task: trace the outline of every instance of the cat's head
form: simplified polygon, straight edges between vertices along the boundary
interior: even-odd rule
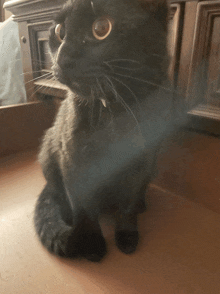
[[[167,35],[167,15],[168,11],[166,2],[162,0],[75,0],[69,0],[55,19],[54,25],[51,29],[49,43],[54,65],[53,66],[54,74],[58,80],[65,84],[82,98],[91,99],[91,97],[108,101],[110,99],[117,99],[117,93],[122,94],[130,89],[133,92],[137,88],[151,88],[155,85],[159,85],[167,74],[167,68],[168,64],[167,59],[166,41]]]

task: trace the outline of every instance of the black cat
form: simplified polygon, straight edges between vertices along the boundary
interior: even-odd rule
[[[164,86],[166,81],[169,61],[166,45],[168,8],[165,1],[111,0],[77,0],[68,1],[55,20],[54,26],[50,30],[49,46],[54,64],[52,68],[55,78],[69,87],[69,94],[62,103],[53,126],[46,132],[39,157],[47,183],[38,200],[35,211],[35,228],[43,245],[51,252],[57,255],[70,258],[83,257],[92,261],[100,261],[107,252],[106,245],[99,223],[99,217],[106,212],[110,212],[116,219],[115,238],[117,247],[124,253],[131,253],[135,251],[139,238],[137,222],[137,215],[146,209],[145,200],[146,188],[154,175],[157,153],[162,139],[174,128],[174,117],[172,92]]]

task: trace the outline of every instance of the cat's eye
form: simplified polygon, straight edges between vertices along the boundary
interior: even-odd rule
[[[102,18],[98,18],[93,24],[92,29],[93,36],[98,40],[102,40],[106,38],[107,38],[110,33],[112,29],[112,22],[109,18],[105,17],[100,17]]]
[[[59,42],[62,43],[63,40],[65,36],[65,30],[63,25],[61,24],[57,24],[55,28],[55,34]]]

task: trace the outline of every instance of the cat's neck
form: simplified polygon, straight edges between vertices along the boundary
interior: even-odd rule
[[[163,86],[152,89],[151,90],[142,88],[138,91],[135,92],[135,98],[132,93],[130,96],[123,96],[123,100],[117,99],[109,102],[106,99],[106,106],[102,103],[101,99],[86,99],[76,95],[72,92],[69,93],[68,101],[69,107],[68,105],[70,116],[74,111],[75,121],[75,130],[83,130],[86,132],[93,132],[105,128],[109,130],[110,128],[117,129],[120,124],[119,121],[123,121],[129,125],[137,125],[145,116],[150,117],[154,114],[157,108],[161,109],[161,104],[166,108],[165,96],[171,96],[171,91],[168,86],[163,84]]]

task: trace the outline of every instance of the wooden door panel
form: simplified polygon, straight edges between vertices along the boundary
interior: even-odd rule
[[[210,48],[208,66],[208,72],[207,93],[207,97],[209,104],[220,108],[220,12],[219,15],[215,15],[213,18],[213,26],[212,33],[210,39]]]
[[[195,30],[193,44],[193,51],[189,71],[189,76],[187,90],[187,97],[188,101],[196,100],[196,99],[200,101],[200,105],[189,113],[192,115],[199,116],[208,119],[214,120],[219,122],[214,124],[215,128],[208,130],[214,133],[220,133],[220,61],[220,1],[205,1],[199,3],[197,9],[197,13]]]
[[[182,8],[180,3],[172,3],[171,6],[169,18],[168,29],[168,38],[167,43],[168,51],[170,58],[170,63],[168,72],[170,80],[174,81],[175,77],[175,73],[176,73],[178,69],[177,70],[179,55],[179,46],[180,40],[181,34],[180,36],[181,30],[181,16]]]

